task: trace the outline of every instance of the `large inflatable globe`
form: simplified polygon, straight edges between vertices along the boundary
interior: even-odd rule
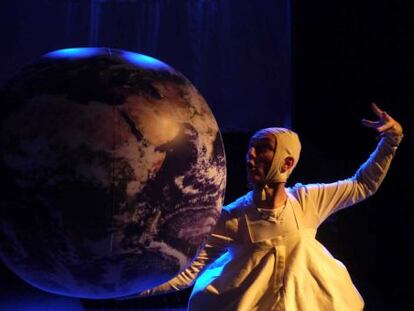
[[[203,98],[187,79],[168,65],[151,57],[126,51],[104,48],[79,48],[54,51],[43,56],[37,63],[27,66],[1,89],[0,167],[1,189],[0,230],[0,257],[6,265],[20,277],[37,288],[63,295],[87,298],[111,298],[134,294],[167,281],[190,263],[217,222],[223,201],[225,186],[225,157],[219,129],[211,111]]]

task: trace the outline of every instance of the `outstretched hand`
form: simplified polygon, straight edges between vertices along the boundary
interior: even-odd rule
[[[394,119],[384,111],[379,108],[374,102],[371,105],[373,111],[379,118],[379,120],[375,121],[368,120],[364,119],[362,120],[362,124],[368,127],[374,128],[378,133],[389,133],[393,135],[399,136],[403,135],[403,131],[402,127],[399,122]]]

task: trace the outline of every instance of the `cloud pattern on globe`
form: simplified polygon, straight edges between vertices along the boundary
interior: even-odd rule
[[[218,220],[224,197],[226,168],[223,144],[215,118],[202,96],[185,77],[164,63],[136,53],[104,48],[86,49],[77,50],[89,53],[48,54],[37,63],[27,66],[4,86],[1,93],[2,112],[1,139],[2,158],[0,166],[4,187],[1,202],[0,239],[0,256],[9,267],[24,280],[41,289],[64,295],[91,298],[108,298],[129,295],[165,282],[187,266],[197,253]]]

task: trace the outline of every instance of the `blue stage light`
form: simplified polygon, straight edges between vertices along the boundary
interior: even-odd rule
[[[95,55],[102,54],[104,53],[101,52],[106,51],[101,48],[69,48],[65,49],[62,49],[51,52],[45,55],[45,57],[56,58],[84,58],[89,57]],[[106,55],[109,55],[109,51],[108,54]]]
[[[70,48],[53,51],[45,55],[46,58],[59,58],[66,59],[71,58],[75,59],[84,58],[101,55],[104,56],[114,56],[118,55],[135,65],[143,67],[149,69],[171,69],[168,65],[156,59],[149,56],[132,52],[115,49],[106,48],[98,47],[85,47],[83,48]]]
[[[126,59],[130,62],[138,66],[139,66],[150,69],[169,69],[170,67],[166,64],[156,59],[149,56],[144,55],[132,52],[124,51],[122,51],[122,57]]]
[[[207,285],[211,284],[211,282],[221,275],[222,271],[228,262],[229,263],[233,258],[233,254],[229,251],[227,251],[210,265],[207,269],[200,273],[200,274],[197,278],[196,282],[194,285],[193,293],[196,292],[203,290]]]

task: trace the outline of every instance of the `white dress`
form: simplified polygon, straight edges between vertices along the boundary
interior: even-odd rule
[[[401,137],[383,135],[376,149],[352,178],[328,184],[297,185],[287,189],[288,201],[281,217],[265,217],[256,209],[250,192],[223,208],[221,217],[214,231],[210,236],[205,246],[190,266],[173,279],[157,287],[144,292],[140,296],[164,293],[182,289],[195,284],[189,301],[188,310],[235,310],[246,311],[259,310],[316,311],[320,310],[333,311],[357,311],[363,309],[364,303],[353,283],[344,265],[333,257],[315,238],[317,228],[331,214],[341,209],[359,202],[373,194],[378,188],[386,174]]]

